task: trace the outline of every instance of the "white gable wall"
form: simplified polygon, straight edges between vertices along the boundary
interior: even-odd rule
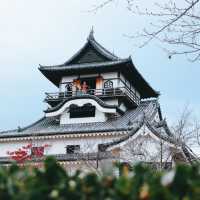
[[[137,133],[129,139],[110,149],[114,149],[119,147],[121,150],[120,157],[122,161],[131,162],[145,161],[146,162],[160,162],[161,158],[161,153],[162,155],[162,161],[164,162],[169,161],[167,162],[171,161],[172,157],[172,149],[175,148],[174,145],[169,143],[162,140],[156,136],[148,129],[146,125],[143,125]]]
[[[161,160],[161,155],[162,157],[162,162],[169,161],[167,162],[171,161],[171,153],[170,146],[166,144],[163,144],[162,141],[158,141],[153,138],[149,135],[145,135],[147,136],[140,136],[138,137],[134,140],[129,142],[122,148],[121,157],[125,159],[126,161],[133,162],[143,161],[148,162],[160,162]]]

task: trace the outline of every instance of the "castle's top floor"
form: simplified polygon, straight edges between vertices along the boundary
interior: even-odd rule
[[[59,65],[45,66],[40,65],[39,69],[45,77],[62,90],[62,88],[66,87],[70,87],[68,83],[73,83],[77,85],[83,84],[84,80],[88,84],[90,84],[90,89],[100,89],[100,85],[105,83],[107,80],[112,79],[113,85],[118,85],[114,82],[124,82],[123,85],[127,85],[129,89],[132,88],[136,94],[137,91],[141,99],[158,97],[159,93],[150,86],[150,85],[137,70],[132,61],[131,57],[123,59],[120,58],[115,55],[107,50],[96,41],[94,37],[93,31],[91,31],[84,46],[74,55],[67,61],[63,64]],[[97,83],[98,80],[98,85],[96,85]]]
[[[123,60],[107,50],[96,41],[94,37],[93,31],[91,31],[84,46],[73,56],[63,64],[50,66],[40,66],[39,70],[43,73],[44,76],[59,88],[57,92],[51,93],[46,93],[45,101],[51,106],[45,112],[47,116],[59,117],[61,124],[76,123],[82,121],[84,117],[86,122],[96,122],[109,120],[111,115],[120,115],[130,109],[138,107],[142,100],[149,98],[158,98],[159,93],[153,89],[137,70],[132,61],[131,56]]]

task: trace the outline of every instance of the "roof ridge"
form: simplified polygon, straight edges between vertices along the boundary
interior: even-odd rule
[[[120,58],[113,53],[112,53],[107,49],[104,47],[99,43],[95,40],[94,35],[93,38],[89,38],[89,42],[90,41],[95,44],[92,44],[96,46],[96,47],[101,49],[107,53],[112,57],[114,57],[110,59],[114,59],[112,60],[116,59],[118,60],[119,59],[122,59]],[[102,53],[104,53],[103,51]]]
[[[20,129],[15,129],[3,131],[0,131],[0,135],[3,134],[9,133],[12,132],[20,132],[24,131],[29,128],[30,128],[38,123],[44,119],[46,117],[43,117],[38,120],[27,126],[21,127],[18,128]]]
[[[112,53],[97,42],[94,37],[94,33],[93,29],[92,29],[89,35],[85,44],[68,60],[62,65],[66,65],[68,64],[77,56],[78,56],[81,51],[90,43],[95,49],[96,50],[100,53],[101,53],[106,57],[112,60],[116,60],[120,59],[120,58]]]
[[[17,129],[9,129],[11,130],[1,131],[0,130],[0,135],[3,134],[17,131]]]
[[[42,117],[38,120],[34,122],[29,125],[22,128],[21,127],[21,131],[18,132],[20,132],[24,131],[29,128],[30,128],[35,125],[39,123],[40,122],[45,119],[45,116]]]
[[[130,61],[130,58],[129,57],[127,58],[117,60],[109,61],[98,62],[84,63],[73,64],[69,64],[63,65],[65,64],[61,65],[50,65],[52,66],[38,65],[40,66],[39,69],[52,68],[59,67],[61,69],[63,68],[73,66],[71,67],[76,66],[80,66],[95,65],[93,64],[99,65],[110,64],[114,63],[113,64],[117,63],[121,63],[126,61]]]

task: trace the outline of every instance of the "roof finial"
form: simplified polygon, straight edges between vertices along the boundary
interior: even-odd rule
[[[91,40],[95,39],[94,38],[94,30],[93,26],[92,26],[88,39]]]

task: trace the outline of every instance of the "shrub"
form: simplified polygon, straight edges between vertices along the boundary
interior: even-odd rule
[[[128,172],[126,166],[122,171],[122,175],[118,177],[110,176],[99,176],[93,173],[83,175],[78,171],[70,177],[67,172],[60,166],[56,162],[53,158],[47,158],[44,165],[45,165],[43,169],[41,169],[26,167],[21,168],[15,165],[8,168],[0,168],[0,199],[5,200],[62,200],[66,199],[73,200],[77,199],[80,200],[133,200],[190,200],[200,200],[200,168],[198,165],[192,166],[185,166],[181,165],[168,172],[157,172],[142,165],[138,165]]]

